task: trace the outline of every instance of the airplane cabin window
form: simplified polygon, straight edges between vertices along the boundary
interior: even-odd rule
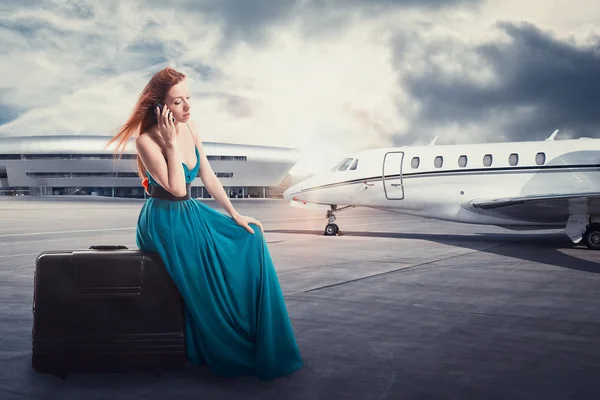
[[[545,153],[541,152],[540,152],[536,154],[536,164],[539,165],[543,165],[545,162],[546,156],[545,158]]]
[[[443,164],[443,157],[441,156],[437,156],[435,159],[434,164],[436,168],[441,168]]]
[[[484,166],[488,167],[491,166],[493,159],[491,154],[487,154],[484,156],[483,163],[484,161]]]
[[[355,170],[357,169],[358,159],[356,159],[350,168],[350,170]]]
[[[414,169],[418,168],[420,163],[420,161],[419,157],[413,157],[411,161],[411,167]]]
[[[467,164],[467,156],[465,155],[461,155],[459,158],[459,166],[461,167],[465,167]]]
[[[509,163],[511,166],[515,166],[518,164],[518,160],[519,160],[518,154],[514,153],[512,153],[509,157]]]
[[[348,158],[338,169],[338,171],[345,171],[353,160],[353,158]]]

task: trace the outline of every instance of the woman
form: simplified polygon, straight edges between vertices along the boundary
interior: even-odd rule
[[[122,149],[134,134],[139,133],[135,141],[138,157],[138,172],[150,197],[143,205],[138,219],[136,238],[138,247],[144,251],[159,253],[185,301],[187,360],[194,365],[208,364],[215,373],[228,376],[254,375],[263,381],[294,372],[303,365],[274,267],[259,221],[236,212],[207,160],[196,125],[190,119],[190,97],[185,75],[171,68],[165,68],[153,76],[141,94],[131,116],[107,145],[117,141]],[[230,216],[221,213],[190,197],[190,184],[198,173],[205,187]],[[161,111],[156,103],[164,103]]]

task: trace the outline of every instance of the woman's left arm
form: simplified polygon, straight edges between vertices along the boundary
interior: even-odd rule
[[[239,214],[234,208],[222,185],[220,181],[213,172],[212,174],[207,174],[208,176],[204,177],[200,176],[204,185],[207,190],[211,195],[219,204],[231,217],[235,219]]]
[[[200,157],[200,177],[205,187],[211,195],[224,210],[230,215],[233,220],[241,226],[245,227],[249,232],[253,233],[252,229],[247,223],[254,223],[262,229],[262,224],[253,218],[240,215],[235,209],[232,204],[220,181],[212,169],[209,163],[203,148],[202,143],[194,123],[190,120],[190,124],[193,129],[193,134]]]

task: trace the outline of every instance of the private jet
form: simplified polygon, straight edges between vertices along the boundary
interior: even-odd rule
[[[340,227],[334,223],[337,212],[356,207],[366,207],[434,219],[472,224],[492,225],[514,230],[562,229],[574,243],[584,242],[589,249],[600,250],[600,139],[586,138],[555,140],[557,130],[544,140],[535,141],[445,145],[435,145],[436,138],[428,145],[395,147],[363,150],[350,154],[333,167],[289,187],[283,195],[293,206],[304,207],[316,206],[326,209],[327,224],[323,235],[332,236],[340,234]]]

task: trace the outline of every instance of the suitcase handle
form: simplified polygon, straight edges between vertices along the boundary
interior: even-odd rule
[[[127,246],[121,245],[94,245],[89,247],[89,249],[106,251],[107,250],[126,250],[128,249]]]

